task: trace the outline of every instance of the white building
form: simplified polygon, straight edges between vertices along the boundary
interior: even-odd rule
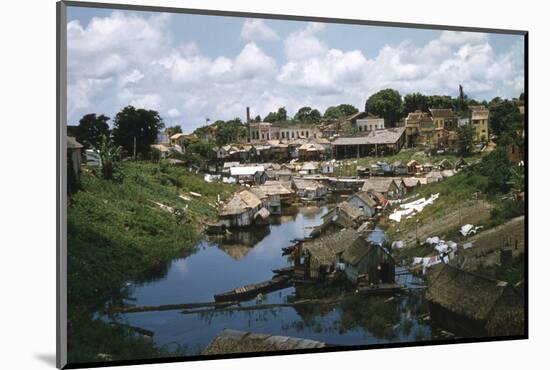
[[[360,132],[365,132],[383,129],[385,128],[384,118],[373,115],[369,113],[365,118],[359,119],[356,120],[356,126]]]

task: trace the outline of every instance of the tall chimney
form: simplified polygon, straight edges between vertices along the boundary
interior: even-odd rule
[[[251,134],[250,117],[250,109],[247,105],[246,110],[246,120],[248,127],[249,131],[248,142],[252,141],[251,140]]]

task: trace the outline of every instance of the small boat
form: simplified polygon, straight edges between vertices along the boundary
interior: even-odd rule
[[[274,277],[270,280],[255,284],[246,285],[227,292],[214,295],[215,302],[238,301],[242,301],[252,299],[262,292],[262,294],[285,288],[289,285],[290,277],[289,275],[279,275]]]
[[[295,269],[294,266],[290,266],[288,267],[277,269],[273,269],[272,272],[276,275],[286,275],[293,274]]]
[[[402,292],[405,290],[405,286],[398,284],[387,283],[385,284],[381,284],[374,286],[366,286],[358,288],[358,293],[365,295],[379,295],[394,294]]]

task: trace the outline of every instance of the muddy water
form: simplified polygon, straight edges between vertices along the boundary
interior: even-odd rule
[[[279,307],[266,310],[240,311],[216,311],[208,310],[200,313],[184,314],[177,310],[171,311],[135,313],[121,315],[120,319],[131,325],[154,331],[154,342],[167,349],[180,351],[188,355],[199,354],[221,330],[226,328],[239,330],[307,338],[337,345],[352,345],[394,342],[404,342],[431,339],[431,327],[418,318],[425,316],[428,310],[421,289],[414,289],[409,293],[390,300],[386,297],[362,297],[354,296],[338,305],[322,306]],[[236,233],[228,240],[215,242],[203,240],[199,245],[198,252],[186,258],[173,260],[164,273],[145,282],[137,283],[130,287],[128,304],[140,306],[213,301],[213,295],[242,285],[264,281],[272,277],[272,269],[288,266],[290,262],[281,253],[281,247],[289,245],[291,240],[307,236],[313,227],[321,223],[321,218],[327,211],[326,207],[308,207],[299,209],[299,214],[280,217],[274,224],[250,233]],[[277,303],[284,302],[302,294],[302,290],[292,287],[279,291],[266,294],[262,303]],[[398,277],[402,282],[412,287],[419,283],[409,275]],[[384,237],[383,231],[377,228],[370,236],[371,240],[381,242]],[[256,305],[255,299],[242,305]],[[330,294],[321,288],[319,295]]]

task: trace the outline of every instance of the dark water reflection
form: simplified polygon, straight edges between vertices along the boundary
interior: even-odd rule
[[[216,311],[210,310],[198,313],[186,314],[176,311],[146,312],[121,315],[128,324],[153,331],[155,341],[158,345],[183,349],[186,354],[198,354],[224,328],[281,335],[302,337],[338,345],[352,345],[411,341],[431,339],[431,327],[418,318],[428,313],[422,290],[416,289],[400,297],[368,297],[352,296],[339,304],[284,307],[246,311]],[[128,304],[139,306],[212,301],[214,294],[226,291],[242,285],[263,281],[272,278],[272,269],[290,265],[286,257],[281,255],[281,248],[290,244],[290,240],[307,236],[313,227],[321,223],[321,216],[327,212],[327,207],[301,208],[299,214],[282,216],[266,230],[257,230],[252,233],[235,233],[227,240],[215,242],[205,241],[199,243],[197,252],[189,257],[173,260],[161,273],[161,277],[151,277],[150,281],[137,283],[130,288]],[[281,303],[303,295],[303,290],[293,287],[267,294],[262,303]],[[410,275],[400,276],[401,282],[411,287],[418,283]],[[378,229],[371,234],[371,240],[381,243],[385,235]],[[340,288],[320,288],[328,295]],[[242,305],[256,305],[253,300]]]

